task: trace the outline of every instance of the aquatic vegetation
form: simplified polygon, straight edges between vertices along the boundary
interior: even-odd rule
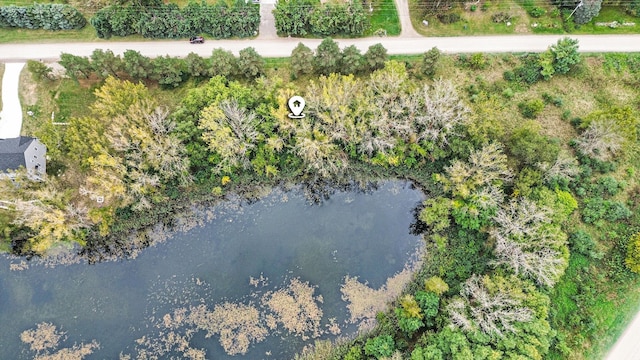
[[[413,274],[413,270],[409,268],[405,268],[404,270],[389,278],[383,286],[376,290],[369,287],[366,283],[362,283],[355,277],[345,276],[344,281],[340,289],[342,293],[342,299],[348,303],[347,305],[350,315],[348,322],[353,323],[358,323],[360,328],[363,329],[373,325],[377,313],[386,309],[389,302],[397,298],[402,292],[405,286],[411,281]],[[419,266],[416,262],[412,267]]]
[[[287,287],[276,291],[265,294],[262,298],[262,302],[273,314],[272,320],[267,324],[273,326],[275,322],[283,325],[286,330],[297,336],[301,336],[303,340],[319,337],[322,333],[320,324],[323,314],[322,310],[317,303],[322,303],[322,295],[314,296],[315,288],[307,282],[301,282],[298,278],[293,278]]]
[[[34,360],[80,360],[93,353],[94,350],[99,348],[99,344],[94,340],[87,344],[83,343],[74,345],[68,348],[56,349],[59,345],[66,337],[64,331],[59,331],[55,325],[51,323],[44,322],[36,325],[36,328],[25,330],[19,335],[22,342],[29,345],[29,350],[35,353]]]
[[[255,306],[228,302],[216,305],[213,311],[207,310],[206,306],[202,305],[191,309],[188,317],[188,321],[199,329],[207,331],[206,338],[216,334],[220,336],[219,340],[226,353],[231,355],[244,354],[248,351],[250,345],[255,342],[260,342],[264,340],[268,334],[267,329],[261,324],[259,311]]]

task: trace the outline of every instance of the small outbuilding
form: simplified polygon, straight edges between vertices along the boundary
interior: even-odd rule
[[[0,172],[10,176],[13,172],[21,167],[25,168],[30,176],[37,178],[44,178],[46,173],[46,146],[36,138],[24,136],[14,138],[0,139]]]

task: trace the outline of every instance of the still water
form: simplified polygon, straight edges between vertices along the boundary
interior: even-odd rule
[[[239,358],[244,359],[282,359],[291,357],[316,338],[331,338],[350,335],[357,327],[348,323],[349,313],[341,288],[346,276],[355,277],[372,289],[380,289],[389,278],[406,268],[411,262],[420,246],[419,237],[411,234],[412,212],[423,199],[422,193],[406,182],[388,181],[368,191],[337,191],[319,205],[309,202],[300,189],[286,191],[276,190],[254,203],[237,202],[207,209],[204,223],[185,232],[175,233],[167,240],[142,251],[138,258],[90,265],[84,263],[51,267],[33,262],[17,266],[22,260],[0,255],[0,359],[30,359],[37,355],[78,350],[85,346],[86,359],[136,358],[145,354],[161,354],[160,358],[183,358],[205,354],[207,359]],[[38,350],[21,340],[21,333],[44,323],[53,325],[58,333],[65,332],[55,344],[44,345]],[[99,348],[91,347],[92,341],[99,343]]]

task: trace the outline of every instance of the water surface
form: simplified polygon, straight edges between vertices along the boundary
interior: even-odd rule
[[[28,345],[20,341],[20,333],[43,323],[51,323],[67,335],[52,352],[95,340],[101,345],[86,359],[117,359],[120,354],[130,354],[132,359],[145,349],[144,341],[160,343],[171,332],[187,339],[190,347],[205,351],[207,359],[231,358],[222,347],[217,334],[206,338],[207,332],[192,326],[172,324],[176,309],[186,309],[187,316],[195,306],[204,306],[210,315],[216,304],[230,303],[251,306],[260,313],[260,323],[270,334],[259,341],[253,341],[245,354],[232,357],[246,359],[281,359],[291,357],[315,337],[336,338],[328,329],[341,331],[346,336],[356,328],[344,322],[349,316],[340,288],[346,276],[356,276],[375,290],[384,285],[388,278],[403,270],[421,244],[419,238],[411,233],[412,212],[424,196],[407,182],[389,181],[370,191],[337,191],[320,204],[312,204],[303,195],[301,190],[275,191],[257,202],[229,204],[209,209],[210,221],[183,233],[174,234],[169,240],[146,249],[135,259],[89,265],[84,263],[50,268],[29,261],[27,270],[16,270],[14,265],[22,260],[0,255],[0,359],[28,359],[34,356]],[[286,287],[296,282],[313,288],[312,303],[323,313],[318,323],[321,334],[311,331],[295,333],[280,324],[274,329],[267,328],[268,314],[275,314],[265,304],[265,299],[274,299],[273,294],[293,296]],[[164,355],[179,358],[185,355],[175,350]]]

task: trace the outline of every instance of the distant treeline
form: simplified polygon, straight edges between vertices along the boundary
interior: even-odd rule
[[[91,20],[91,24],[95,27],[98,37],[103,38],[109,38],[113,36],[126,36],[136,34],[149,38],[176,38],[187,37],[199,34],[207,34],[215,38],[248,37],[256,35],[260,21],[259,7],[241,0],[236,2],[232,7],[223,2],[212,5],[201,3],[191,2],[181,9],[175,4],[155,4],[151,6],[132,5],[126,6],[110,6],[99,10]]]

